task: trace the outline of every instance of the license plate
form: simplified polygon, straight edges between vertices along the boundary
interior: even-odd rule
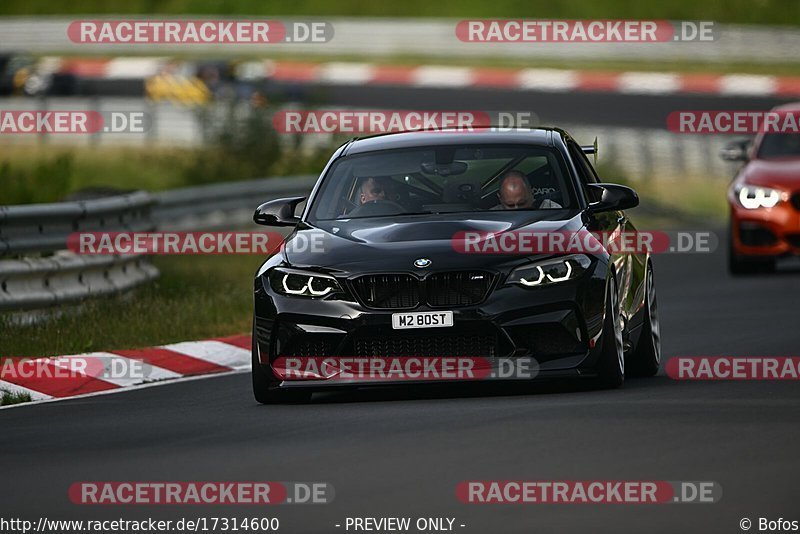
[[[443,311],[441,312],[426,312],[396,313],[392,314],[392,323],[393,329],[429,328],[440,327],[453,327],[453,311]]]

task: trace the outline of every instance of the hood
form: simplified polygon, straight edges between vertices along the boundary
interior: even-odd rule
[[[299,229],[287,238],[284,251],[287,262],[296,267],[321,267],[343,272],[386,271],[415,271],[414,261],[420,258],[432,260],[430,270],[443,270],[481,268],[490,268],[508,261],[518,261],[521,256],[489,254],[466,254],[455,250],[453,237],[461,232],[478,232],[495,233],[523,229],[541,232],[564,230],[578,230],[582,225],[580,215],[565,210],[526,212],[492,212],[353,219],[348,220],[320,221],[317,226]]]
[[[800,158],[785,158],[780,159],[760,160],[759,159],[753,160],[748,163],[742,173],[742,177],[744,181],[750,184],[770,187],[774,187],[790,191],[800,190]]]

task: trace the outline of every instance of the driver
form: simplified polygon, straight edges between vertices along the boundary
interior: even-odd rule
[[[384,187],[375,177],[368,177],[361,185],[359,196],[359,203],[362,204],[379,200],[386,200],[386,192]]]
[[[534,207],[535,201],[533,192],[528,182],[526,175],[520,171],[512,170],[504,174],[501,180],[498,193],[500,205],[492,209],[500,210],[529,209]],[[559,204],[549,199],[545,198],[537,207],[537,209],[545,209],[562,208]]]

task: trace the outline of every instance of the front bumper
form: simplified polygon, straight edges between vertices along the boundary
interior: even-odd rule
[[[778,257],[792,255],[800,255],[800,202],[797,206],[792,202],[783,201],[772,208],[764,208],[749,210],[741,207],[736,200],[731,200],[731,229],[733,252],[739,256]]]
[[[517,286],[496,285],[480,305],[448,308],[454,315],[453,327],[398,330],[392,329],[392,314],[398,310],[379,310],[367,308],[355,300],[323,300],[284,296],[276,292],[260,277],[255,280],[255,336],[258,359],[277,387],[366,386],[372,383],[364,380],[348,380],[336,377],[319,380],[286,380],[272,367],[277,358],[386,358],[431,357],[478,358],[490,361],[501,359],[532,359],[536,361],[539,377],[592,374],[599,352],[599,340],[603,323],[606,265],[596,261],[580,278],[555,285],[528,289]],[[442,311],[420,305],[412,311]]]

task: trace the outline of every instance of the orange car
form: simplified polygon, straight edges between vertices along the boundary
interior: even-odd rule
[[[753,141],[738,141],[727,145],[721,154],[722,159],[745,162],[734,179],[728,191],[728,199],[731,211],[730,226],[729,270],[733,274],[774,271],[777,258],[800,253],[800,133],[758,133]],[[800,110],[800,102],[778,107],[773,111],[790,112],[796,115]]]

